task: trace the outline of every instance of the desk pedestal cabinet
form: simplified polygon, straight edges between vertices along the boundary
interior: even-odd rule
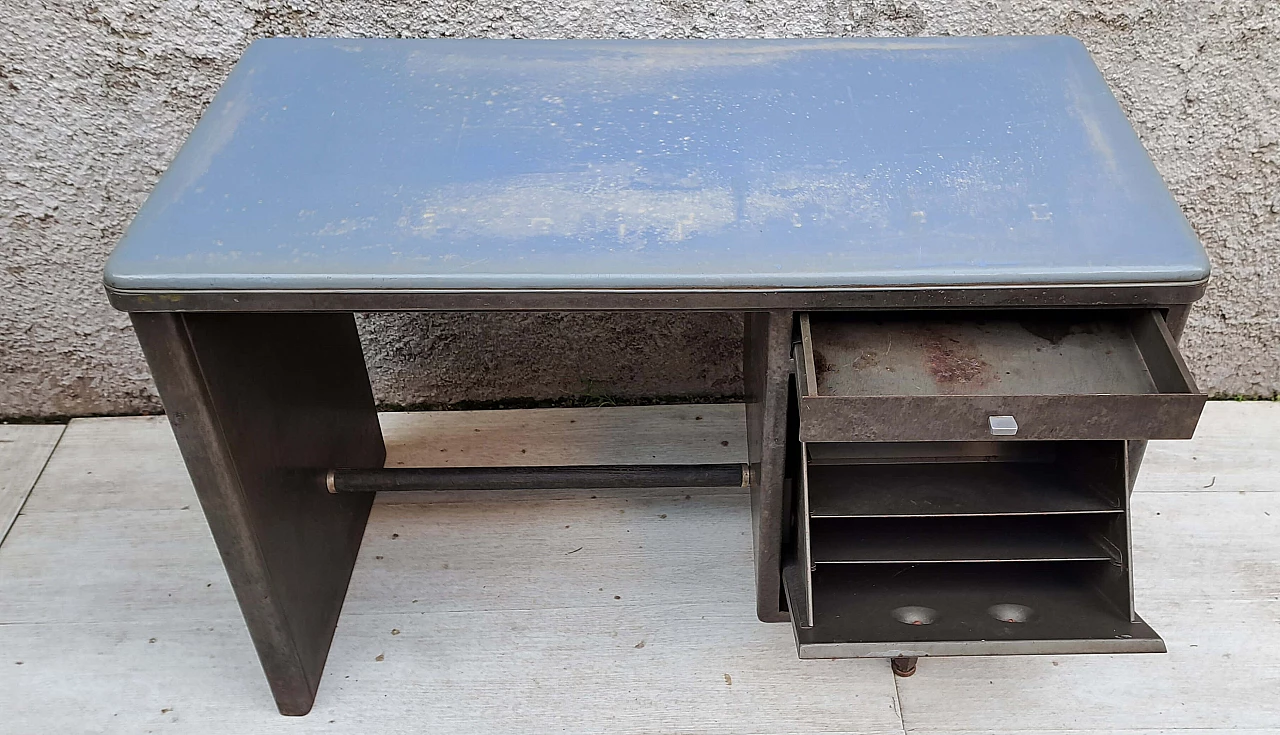
[[[1129,497],[1147,440],[1191,437],[1203,403],[1175,343],[1209,276],[1209,261],[1083,46],[1069,38],[698,41],[491,41],[272,39],[252,44],[110,257],[104,279],[112,304],[130,315],[281,713],[305,715],[314,700],[375,491],[519,487],[749,485],[759,620],[792,624],[800,657],[884,657],[904,676],[925,656],[1163,651],[1161,639],[1134,611]],[[741,312],[748,451],[745,465],[388,469],[354,313],[374,311],[575,311]]]
[[[1028,653],[1164,652],[1163,642],[1133,609],[1128,497],[1144,438],[1190,438],[1204,403],[1181,359],[1163,313],[1153,310],[800,314],[793,358],[798,413],[783,582],[801,657],[973,655]]]

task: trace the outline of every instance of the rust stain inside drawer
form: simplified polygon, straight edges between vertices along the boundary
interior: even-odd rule
[[[979,315],[963,319],[902,316],[813,316],[813,356],[819,395],[948,395],[1145,394],[1157,389],[1125,320],[1054,312],[1018,317]]]

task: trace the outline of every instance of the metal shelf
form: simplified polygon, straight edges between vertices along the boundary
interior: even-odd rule
[[[814,521],[811,528],[811,549],[813,564],[956,563],[1051,561],[1104,561],[1117,559],[1088,525],[1077,522],[1085,519],[1067,517],[997,518],[918,518]]]
[[[892,464],[812,465],[808,467],[810,513],[813,518],[864,518],[887,517],[1035,515],[1097,513],[1119,513],[1123,511],[1085,488],[1059,465],[1046,463],[971,462],[948,464]]]

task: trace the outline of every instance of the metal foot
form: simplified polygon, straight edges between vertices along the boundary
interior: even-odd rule
[[[916,673],[918,657],[896,657],[891,660],[891,665],[894,675],[901,677],[910,677]]]

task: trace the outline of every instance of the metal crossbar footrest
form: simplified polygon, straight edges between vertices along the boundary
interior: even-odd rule
[[[749,465],[733,463],[728,464],[670,465],[619,465],[415,468],[332,469],[326,475],[326,488],[331,493],[406,491],[633,488],[676,487],[748,487],[750,483]]]

